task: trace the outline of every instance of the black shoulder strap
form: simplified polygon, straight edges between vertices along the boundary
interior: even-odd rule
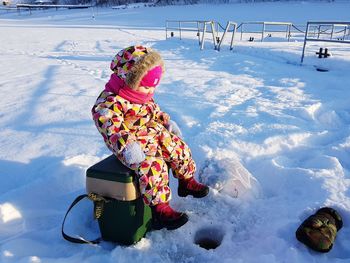
[[[89,196],[85,194],[82,195],[78,196],[72,203],[68,209],[65,215],[62,225],[62,230],[61,228],[62,234],[62,235],[66,240],[74,243],[83,244],[96,244],[100,243],[101,239],[102,238],[99,238],[95,240],[90,241],[85,239],[81,237],[77,238],[72,237],[68,235],[64,232],[64,226],[66,218],[71,209],[79,202],[83,199]]]

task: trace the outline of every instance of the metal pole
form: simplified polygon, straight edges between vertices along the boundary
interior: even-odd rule
[[[179,21],[179,29],[180,41],[182,38],[181,25],[181,21]]]
[[[200,45],[201,44],[200,37],[200,23],[201,22],[197,21],[197,33],[199,44]]]
[[[204,23],[203,30],[203,32],[201,44],[201,48],[199,49],[203,50],[204,48],[204,38],[206,30],[206,22],[202,22]]]
[[[221,45],[223,41],[224,37],[225,38],[227,31],[228,33],[229,26],[231,22],[229,21],[228,21],[224,32],[221,39],[220,40],[219,44],[218,45],[217,50],[220,51]]]
[[[347,26],[345,26],[344,31],[343,40],[345,40],[347,31]]]
[[[333,23],[332,27],[330,40],[331,39],[333,38],[334,29],[335,25]]]
[[[263,43],[265,29],[265,22],[263,22],[262,33],[261,43],[262,41]]]
[[[215,32],[215,28],[214,21],[209,22],[211,23],[212,34],[214,47],[215,51],[217,48],[216,41]]]
[[[306,30],[304,40],[302,55],[301,60],[301,64],[303,63],[305,51],[307,39],[309,26],[309,22],[307,22]]]
[[[234,27],[231,40],[230,46],[230,50],[234,49],[233,48],[233,42],[236,30],[237,26],[236,22],[235,24],[234,22]]]
[[[240,40],[242,40],[243,28],[243,23],[241,23],[241,33]]]
[[[292,28],[293,24],[290,24],[289,27],[289,37],[288,41],[290,41]]]
[[[167,33],[168,25],[168,21],[166,19],[166,25],[165,29],[166,35],[166,41],[167,39]]]

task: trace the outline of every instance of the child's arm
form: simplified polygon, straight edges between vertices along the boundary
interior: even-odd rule
[[[159,108],[158,104],[154,103],[155,104],[155,108],[154,112],[155,120],[159,123],[160,123],[165,126],[166,125],[168,125],[170,118],[170,116],[165,112],[161,111],[160,106]]]
[[[96,126],[99,131],[102,135],[108,147],[114,152],[119,155],[123,151],[127,144],[136,141],[135,135],[128,129],[124,123],[124,115],[122,105],[116,100],[114,95],[109,96],[108,94],[100,96],[92,110],[93,117]]]
[[[155,102],[155,118],[157,122],[162,124],[168,130],[176,135],[180,137],[182,137],[182,133],[175,121],[170,120],[170,116],[166,113],[160,110],[160,108]]]

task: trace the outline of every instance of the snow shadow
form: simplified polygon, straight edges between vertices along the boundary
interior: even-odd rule
[[[85,176],[86,164],[79,165],[71,162],[67,159],[63,159],[59,157],[39,157],[27,163],[16,162],[4,160],[0,160],[0,167],[3,167],[1,176],[8,178],[3,181],[0,190],[1,194],[0,199],[0,256],[1,262],[16,262],[16,259],[33,256],[58,258],[63,256],[62,251],[68,248],[79,254],[80,246],[72,246],[61,237],[60,228],[64,216],[70,204],[77,195],[85,192]],[[77,217],[70,219],[75,221],[74,225],[77,230],[79,225],[82,225],[89,229],[91,222],[93,224],[91,207],[86,207],[78,214],[80,218]]]
[[[78,94],[71,94],[68,92],[63,92],[62,89],[55,89],[55,81],[57,81],[57,76],[59,76],[59,65],[50,65],[47,68],[40,83],[32,90],[31,94],[22,101],[23,105],[17,113],[15,118],[11,119],[12,120],[3,126],[9,128],[14,131],[27,132],[34,132],[37,136],[38,134],[45,135],[47,131],[51,134],[70,134],[74,136],[79,134],[76,129],[79,127],[84,127],[84,132],[86,136],[91,136],[85,132],[94,129],[90,119],[87,118],[76,114],[74,118],[65,118],[65,111],[70,110],[78,111],[78,107],[80,104],[76,101],[86,101],[86,96],[90,97],[90,101],[94,101],[95,96],[88,96],[83,90],[79,91],[77,88]],[[71,128],[71,131],[63,131],[62,128]],[[57,96],[63,96],[58,101]],[[74,82],[69,85],[74,86]],[[82,107],[85,104],[81,103]],[[85,114],[84,114],[84,116],[90,116]]]

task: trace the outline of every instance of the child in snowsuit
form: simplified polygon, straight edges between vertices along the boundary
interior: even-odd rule
[[[198,198],[205,197],[209,193],[209,188],[193,179],[196,167],[189,148],[181,138],[181,133],[176,123],[170,119],[169,115],[162,111],[153,99],[154,91],[159,82],[164,71],[164,63],[159,53],[143,46],[131,46],[122,50],[116,55],[111,63],[112,74],[104,90],[99,96],[92,110],[93,119],[107,146],[124,165],[136,171],[139,181],[140,189],[145,204],[151,206],[153,221],[153,227],[159,229],[165,227],[169,229],[176,229],[188,221],[187,215],[173,210],[169,205],[171,197],[171,190],[169,186],[168,164],[172,170],[175,177],[179,179],[178,196],[184,196],[191,195]]]

